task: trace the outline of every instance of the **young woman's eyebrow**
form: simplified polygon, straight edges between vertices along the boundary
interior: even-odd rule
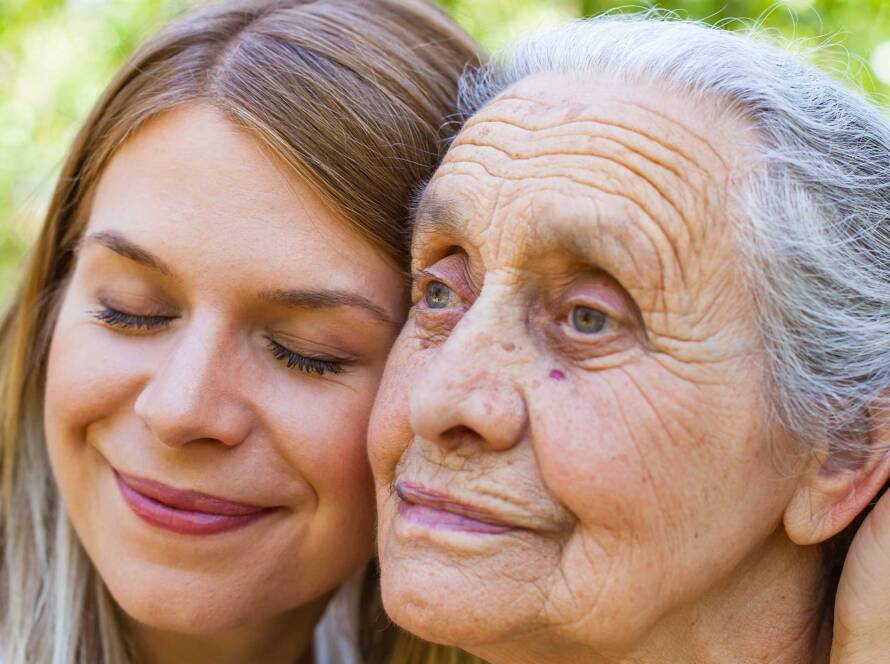
[[[98,231],[85,236],[79,245],[78,251],[92,244],[98,244],[114,252],[123,257],[169,277],[174,277],[174,271],[170,268],[156,255],[127,238],[121,233],[114,231]]]
[[[276,289],[260,292],[260,298],[267,302],[288,307],[322,309],[346,307],[363,310],[377,320],[397,329],[401,327],[401,323],[388,314],[384,309],[364,296],[352,291],[333,289]]]
[[[347,307],[361,309],[376,319],[397,329],[401,325],[381,307],[362,295],[351,291],[332,289],[274,289],[261,292],[260,299],[272,303],[297,308],[330,308]],[[88,235],[81,241],[79,249],[94,244],[98,244],[126,258],[167,276],[173,276],[174,272],[156,255],[115,231],[99,231]]]

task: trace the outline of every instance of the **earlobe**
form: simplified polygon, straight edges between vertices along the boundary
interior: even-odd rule
[[[890,453],[885,440],[881,440],[872,454],[865,458],[859,458],[853,462],[848,456],[840,462],[835,456],[815,454],[812,462],[803,475],[784,513],[784,527],[790,539],[801,546],[818,544],[827,540],[846,528],[866,507],[875,497],[890,477]]]

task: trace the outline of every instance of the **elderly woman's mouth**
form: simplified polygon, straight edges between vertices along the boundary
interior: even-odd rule
[[[501,534],[517,530],[518,526],[508,524],[486,509],[460,501],[449,495],[407,482],[397,482],[395,488],[399,498],[398,513],[404,519],[415,524],[436,529],[454,530],[482,534]]]

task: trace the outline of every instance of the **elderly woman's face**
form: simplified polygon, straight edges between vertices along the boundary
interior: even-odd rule
[[[750,560],[784,544],[780,522],[795,485],[781,452],[793,446],[765,424],[763,365],[759,362],[755,306],[743,286],[729,197],[734,168],[750,135],[739,125],[656,89],[552,76],[528,79],[507,92],[468,123],[425,193],[418,214],[414,253],[414,308],[391,355],[371,424],[370,442],[380,515],[379,544],[385,605],[396,621],[427,638],[467,646],[483,655],[508,642],[529,654],[531,645],[582,644],[604,653],[632,650],[693,606],[707,606],[718,583],[741,598],[747,590],[733,587],[733,575]]]

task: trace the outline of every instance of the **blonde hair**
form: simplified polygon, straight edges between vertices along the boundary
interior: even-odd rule
[[[394,664],[485,664],[482,660],[456,648],[427,642],[401,631],[397,638],[388,661]]]
[[[30,662],[117,664],[133,660],[113,602],[72,531],[48,465],[43,428],[43,395],[47,353],[59,303],[74,262],[74,250],[86,223],[90,196],[105,166],[122,143],[147,120],[175,107],[196,102],[211,104],[277,156],[285,167],[342,211],[354,229],[400,266],[408,265],[408,208],[413,189],[432,172],[441,154],[443,120],[454,108],[458,77],[466,62],[477,57],[474,43],[441,11],[421,0],[245,0],[223,3],[174,22],[137,51],[116,75],[84,124],[65,163],[39,237],[25,270],[24,280],[0,326],[0,616],[0,660],[7,664]]]

